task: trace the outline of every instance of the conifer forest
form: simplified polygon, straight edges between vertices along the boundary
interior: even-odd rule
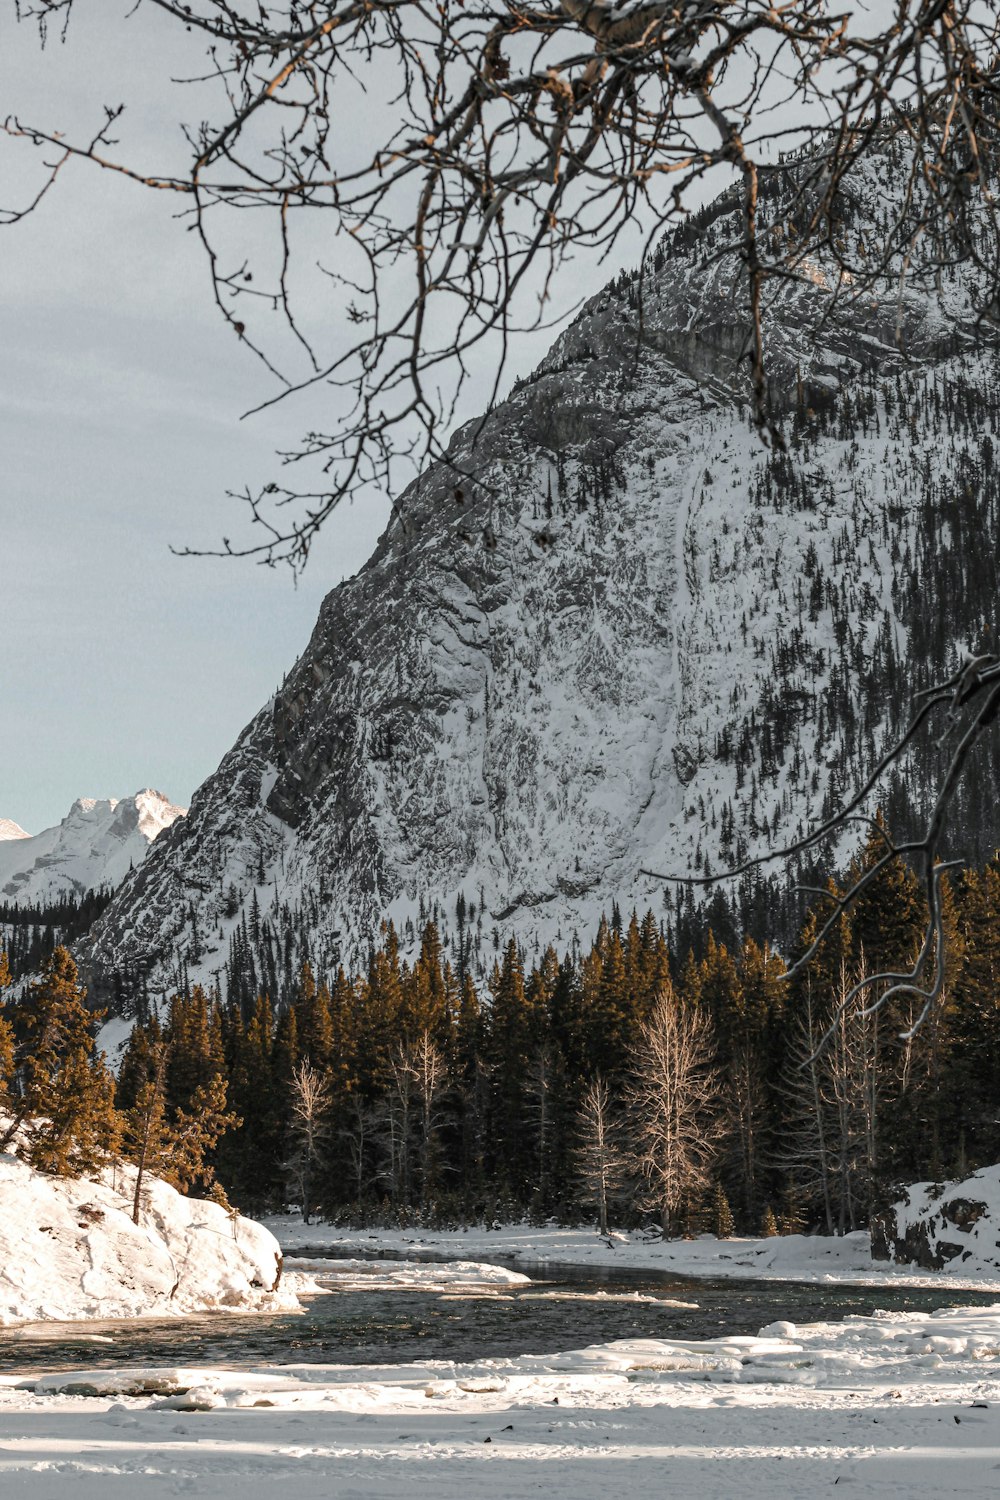
[[[25,909],[10,930],[14,957],[29,965],[50,942],[42,973],[2,1025],[0,1062],[13,1138],[24,1121],[41,1118],[24,1138],[32,1161],[66,1173],[121,1157],[187,1188],[220,1194],[242,1210],[258,1213],[294,1206],[347,1224],[449,1226],[519,1219],[658,1226],[666,1233],[844,1232],[862,1226],[910,1180],[957,1177],[1000,1156],[1000,1011],[996,1003],[1000,942],[1000,858],[944,884],[948,987],[944,1003],[921,1025],[914,996],[872,1009],[865,991],[843,1003],[866,972],[909,964],[926,919],[915,878],[901,868],[880,873],[794,979],[770,943],[739,934],[724,901],[686,921],[612,910],[588,945],[527,957],[511,938],[484,981],[476,978],[461,940],[444,942],[432,914],[420,934],[418,957],[403,961],[397,934],[387,925],[363,973],[322,972],[305,959],[287,982],[268,933],[248,925],[237,933],[224,991],[193,985],[173,995],[163,1016],[139,1014],[116,1079],[93,1049],[92,1027],[71,957]],[[810,944],[831,905],[819,898],[787,950],[789,963]],[[879,826],[844,877],[851,880],[878,856]],[[476,915],[465,908],[454,919],[460,935]]]

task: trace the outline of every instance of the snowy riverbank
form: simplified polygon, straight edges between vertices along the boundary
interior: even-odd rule
[[[0,1488],[27,1500],[50,1500],[67,1486],[79,1500],[103,1500],[108,1494],[148,1500],[191,1491],[207,1500],[268,1500],[281,1485],[302,1500],[384,1500],[388,1497],[511,1500],[542,1492],[588,1500],[629,1490],[721,1500],[732,1495],[792,1500],[842,1482],[857,1484],[853,1493],[929,1500],[942,1494],[980,1497],[993,1492],[1000,1458],[1000,1308],[924,1316],[890,1314],[806,1327],[774,1324],[756,1338],[730,1338],[698,1343],[632,1340],[549,1356],[416,1365],[118,1369],[0,1380]]]
[[[964,1264],[952,1263],[941,1273],[873,1261],[867,1231],[839,1237],[789,1235],[758,1240],[702,1238],[669,1242],[637,1233],[600,1236],[592,1230],[510,1224],[494,1231],[477,1228],[462,1231],[400,1230],[348,1230],[325,1224],[304,1225],[299,1217],[274,1217],[265,1221],[288,1255],[299,1256],[308,1250],[333,1251],[340,1255],[398,1254],[484,1261],[496,1259],[529,1269],[557,1265],[646,1270],[698,1277],[733,1277],[835,1284],[894,1284],[940,1288],[947,1299],[963,1288],[1000,1291],[1000,1271],[968,1271]]]
[[[139,1225],[130,1218],[135,1169],[124,1167],[97,1180],[47,1177],[13,1156],[0,1155],[0,1326],[29,1321],[159,1317],[211,1309],[249,1311],[294,1310],[298,1305],[293,1290],[280,1286],[281,1248],[268,1230],[209,1201],[184,1197],[160,1180],[147,1176]]]

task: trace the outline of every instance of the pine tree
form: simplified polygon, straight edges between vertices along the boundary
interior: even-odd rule
[[[190,1108],[177,1108],[171,1121],[165,1154],[167,1165],[162,1175],[184,1194],[196,1187],[201,1193],[216,1196],[217,1180],[211,1155],[226,1132],[239,1127],[241,1121],[235,1113],[227,1108],[227,1082],[220,1072],[197,1088],[190,1102]]]
[[[76,1175],[102,1165],[116,1149],[121,1124],[114,1106],[114,1079],[102,1056],[95,1056],[91,1026],[101,1017],[86,1010],[85,993],[78,983],[76,966],[68,950],[59,945],[43,964],[41,977],[31,985],[21,1011],[23,1041],[19,1053],[20,1096],[3,1144],[17,1139],[27,1158],[40,1170],[60,1175]]]
[[[712,1208],[713,1233],[720,1239],[726,1239],[733,1235],[735,1227],[730,1205],[721,1182],[717,1182],[713,1193]]]
[[[492,1003],[488,1017],[487,1058],[494,1080],[492,1107],[492,1140],[496,1173],[503,1186],[517,1195],[523,1195],[534,1179],[525,1108],[525,1087],[531,1049],[531,1037],[523,967],[516,941],[512,937],[506,946],[502,968],[495,967],[490,983]]]
[[[225,1071],[225,1059],[218,1008],[211,1005],[203,988],[197,984],[188,995],[180,994],[173,997],[170,1003],[166,1034],[169,1044],[166,1086],[168,1109],[190,1108],[196,1093]]]
[[[132,1211],[133,1222],[138,1225],[143,1204],[146,1173],[159,1171],[164,1166],[166,1125],[166,1046],[161,1039],[147,1058],[148,1071],[146,1077],[137,1083],[133,1102],[125,1114],[124,1137],[125,1154],[136,1167]]]
[[[15,1057],[14,1048],[14,1032],[10,1021],[6,1018],[3,993],[11,983],[11,977],[6,950],[0,949],[0,1120],[14,1108]]]
[[[329,990],[325,984],[317,985],[310,963],[305,961],[300,971],[299,992],[295,1002],[298,1038],[300,1054],[322,1072],[329,1066],[333,1046],[333,1026]]]

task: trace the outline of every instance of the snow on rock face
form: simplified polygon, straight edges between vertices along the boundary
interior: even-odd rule
[[[119,885],[131,869],[142,862],[153,841],[186,811],[170,803],[161,793],[147,788],[126,799],[78,799],[60,824],[35,836],[26,835],[13,824],[2,825],[18,830],[5,836],[10,841],[0,845],[0,899],[28,904],[56,903],[60,897],[83,894],[87,890]]]
[[[185,1198],[164,1182],[150,1177],[144,1185],[145,1206],[138,1227],[130,1219],[134,1169],[118,1168],[115,1187],[107,1175],[101,1180],[56,1178],[40,1174],[18,1158],[0,1154],[0,1325],[27,1321],[158,1316],[212,1309],[276,1311],[296,1308],[295,1297],[278,1289],[282,1253],[271,1232],[208,1201]]]
[[[26,839],[30,837],[20,826],[11,820],[7,819],[0,819],[0,842],[10,840],[17,840]]]
[[[369,564],[327,596],[305,653],[145,863],[126,881],[81,948],[92,990],[109,1000],[111,973],[142,967],[152,992],[170,990],[181,958],[191,979],[220,973],[242,920],[287,924],[278,911],[297,911],[316,966],[362,968],[383,917],[402,927],[437,907],[445,941],[454,943],[458,896],[477,909],[464,940],[468,962],[483,973],[511,931],[529,949],[588,935],[612,902],[662,912],[664,885],[642,871],[713,871],[803,833],[860,781],[906,709],[912,674],[964,645],[962,624],[935,602],[965,597],[963,586],[933,576],[948,547],[921,553],[920,536],[945,532],[990,479],[999,390],[993,352],[971,349],[975,297],[959,272],[937,293],[917,271],[828,305],[839,271],[817,256],[803,281],[778,284],[767,308],[771,385],[786,408],[788,452],[768,451],[747,418],[745,289],[736,252],[739,196],[724,194],[646,270],[641,321],[635,284],[614,284],[590,301],[533,374],[485,418],[454,435],[451,464],[435,464],[403,494]],[[868,234],[900,172],[877,157],[853,184],[849,244]],[[909,640],[935,618],[943,620],[942,641]],[[907,612],[907,588],[921,577],[917,626]],[[784,233],[780,181],[768,211]]]
[[[873,1255],[879,1259],[917,1265],[930,1270],[948,1269],[963,1274],[1000,1272],[1000,1165],[982,1168],[962,1182],[916,1184],[907,1188],[905,1198],[875,1218],[872,1228]]]

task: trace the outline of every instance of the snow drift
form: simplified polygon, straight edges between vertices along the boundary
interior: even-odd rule
[[[280,1289],[281,1249],[270,1231],[209,1201],[185,1198],[161,1180],[147,1176],[148,1193],[139,1226],[130,1219],[135,1169],[120,1167],[97,1180],[50,1178],[10,1155],[0,1155],[0,1325],[25,1321],[160,1316],[215,1309],[276,1311],[297,1309],[295,1295]]]

